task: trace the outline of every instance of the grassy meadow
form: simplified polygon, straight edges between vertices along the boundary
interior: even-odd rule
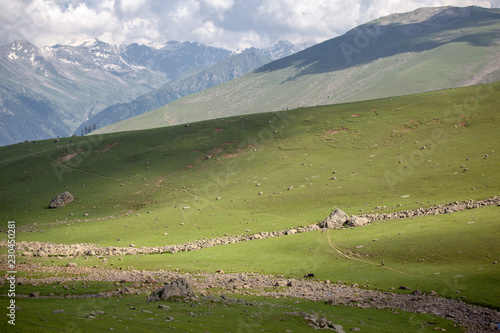
[[[15,221],[19,232],[15,241],[42,241],[67,244],[90,243],[102,246],[157,246],[183,243],[199,239],[285,229],[320,222],[336,207],[350,214],[398,211],[463,200],[488,198],[500,194],[499,122],[500,82],[490,84],[353,103],[302,108],[287,111],[254,114],[154,129],[21,143],[0,148],[0,209],[2,233],[6,239],[7,221]],[[499,207],[488,207],[454,214],[378,222],[361,228],[312,232],[172,254],[111,257],[108,265],[93,257],[63,259],[17,257],[20,262],[64,265],[69,262],[127,269],[177,269],[183,272],[248,271],[297,277],[313,272],[319,280],[341,281],[373,289],[394,291],[401,285],[500,309],[498,285],[500,278],[499,266],[492,263],[500,257],[497,237],[500,231]],[[263,302],[276,302],[285,306],[327,312],[347,328],[362,319],[368,331],[395,332],[413,323],[444,321],[439,318],[422,314],[395,314],[385,310],[366,310],[329,306],[319,302],[287,300],[258,299]],[[19,299],[19,305],[34,318],[42,317],[52,323],[45,329],[56,331],[68,323],[68,316],[77,321],[89,321],[75,312],[82,300]],[[104,306],[106,314],[93,331],[132,328],[127,318],[111,318],[113,310],[123,317],[121,306],[147,307],[143,297],[112,299]],[[195,317],[179,320],[178,328],[197,331],[193,325],[206,324],[208,331],[225,331],[218,316],[230,308],[217,303],[208,317]],[[257,320],[267,332],[282,331],[284,321],[292,327],[307,327],[302,317],[286,316],[281,311]],[[51,197],[67,190],[75,196],[75,202],[58,209],[48,209]],[[185,304],[172,302],[176,318],[186,316]],[[37,331],[39,319],[26,321],[24,330]],[[236,321],[246,308],[235,305],[230,318]],[[160,320],[144,321],[144,330],[155,330]],[[452,322],[443,322],[441,327],[453,332]],[[67,309],[64,314],[51,314],[59,306]],[[137,312],[137,319],[146,320],[147,314]],[[331,245],[350,257],[341,256]],[[208,312],[207,304],[198,306]],[[28,293],[30,286],[21,286]],[[105,285],[96,288],[113,288]]]
[[[315,302],[291,299],[278,299],[259,297],[249,295],[244,297],[248,302],[242,304],[233,300],[241,299],[239,295],[228,295],[234,299],[229,302],[222,302],[220,298],[213,300],[202,300],[194,305],[175,301],[165,301],[161,303],[171,308],[167,310],[160,309],[156,303],[146,303],[143,296],[128,296],[121,299],[112,298],[104,299],[21,299],[18,303],[23,310],[18,312],[20,319],[14,328],[8,327],[8,332],[107,332],[111,330],[119,332],[156,332],[161,331],[206,332],[283,332],[287,329],[297,333],[310,329],[304,317],[290,313],[315,313],[347,328],[356,327],[362,331],[397,332],[412,330],[422,332],[435,332],[437,327],[448,332],[461,332],[452,321],[427,314],[413,314],[393,309],[385,310],[360,309],[343,306],[333,307],[323,302]],[[87,318],[91,313],[96,311],[95,319]],[[64,313],[51,313],[60,309],[64,309]],[[7,303],[1,300],[1,307]]]

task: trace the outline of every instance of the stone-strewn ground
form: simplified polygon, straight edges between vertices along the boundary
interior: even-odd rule
[[[344,305],[357,307],[382,309],[393,308],[415,313],[428,313],[453,320],[471,332],[477,332],[488,331],[490,323],[500,323],[500,312],[454,300],[423,294],[417,291],[410,294],[401,294],[362,289],[357,287],[323,281],[287,279],[282,276],[275,276],[250,273],[210,274],[181,274],[165,270],[153,271],[135,270],[129,271],[102,269],[86,267],[71,267],[28,265],[20,265],[17,270],[27,272],[69,274],[64,277],[50,277],[38,279],[18,278],[17,283],[32,285],[35,291],[37,285],[43,284],[76,281],[111,281],[116,282],[117,289],[113,291],[102,292],[91,297],[107,297],[133,293],[142,294],[149,294],[154,290],[166,283],[181,278],[186,280],[199,297],[229,293],[253,294],[271,297],[286,297],[301,298],[316,301],[325,301],[332,305]],[[121,287],[118,281],[137,282],[135,287]],[[77,296],[70,296],[63,297],[89,297],[89,295]],[[6,284],[6,278],[2,277],[0,281]]]
[[[410,294],[401,294],[366,290],[352,286],[321,281],[286,279],[282,276],[274,276],[249,273],[219,274],[181,274],[171,271],[143,271],[133,270],[129,271],[81,267],[71,264],[67,267],[31,265],[26,264],[17,266],[18,271],[44,273],[57,273],[62,276],[38,279],[18,278],[16,282],[33,286],[34,290],[38,284],[59,283],[74,281],[116,281],[117,290],[102,292],[96,295],[72,296],[65,297],[101,297],[118,296],[129,293],[148,294],[164,284],[179,278],[186,279],[199,296],[218,294],[223,290],[227,292],[248,293],[273,297],[294,297],[317,301],[325,301],[333,305],[341,304],[365,308],[374,308],[378,309],[395,308],[414,313],[428,313],[453,320],[471,332],[489,331],[491,323],[500,323],[500,313],[494,310],[422,293],[418,291]],[[320,223],[297,228],[249,235],[230,236],[211,239],[204,239],[182,244],[151,247],[100,247],[94,244],[76,244],[70,245],[40,242],[17,242],[17,252],[25,256],[72,256],[115,255],[134,255],[152,253],[176,252],[197,250],[208,247],[258,239],[282,236],[321,229]],[[374,214],[348,217],[342,212],[345,220],[340,225],[349,226],[352,221],[369,223],[375,221],[432,215],[445,214],[493,205],[500,206],[500,196],[477,201],[473,200],[392,213]],[[135,287],[120,287],[120,281],[136,282]],[[5,261],[1,261],[0,270],[7,270]],[[0,283],[6,283],[6,277],[0,277]],[[3,248],[7,245],[5,241],[0,243]],[[38,296],[35,291],[32,296]]]

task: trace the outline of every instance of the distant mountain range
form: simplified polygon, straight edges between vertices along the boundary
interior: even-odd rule
[[[286,56],[300,49],[287,42],[279,42],[271,48],[246,50],[238,54],[229,50],[207,46],[196,42],[182,42],[172,41],[152,46],[134,44],[128,45],[113,45],[94,39],[77,43],[61,44],[40,48],[25,40],[19,40],[7,45],[0,46],[0,146],[26,140],[34,140],[60,136],[68,136],[89,123],[89,119],[111,105],[119,103],[128,103],[139,97],[165,85],[180,80],[186,86],[172,89],[177,96],[183,96],[200,90],[190,90],[186,85],[194,89],[204,89],[243,74],[281,56]],[[199,75],[204,70],[231,57],[236,57],[233,62],[229,61],[225,64],[241,67],[218,69],[225,71],[200,84],[187,84],[185,79],[194,75]],[[153,109],[164,104],[154,104]],[[140,114],[152,109],[143,109]],[[122,117],[110,122],[126,119]],[[256,60],[255,64],[251,63],[252,58]],[[173,99],[165,99],[166,103]]]
[[[500,9],[488,9],[473,6],[464,8],[456,7],[423,8],[407,13],[390,15],[364,24],[342,35],[267,64],[241,77],[195,94],[184,97],[155,110],[104,128],[98,132],[109,132],[158,127],[223,117],[307,106],[348,102],[409,94],[497,81],[500,81]]]
[[[253,70],[271,61],[271,59],[260,54],[255,51],[245,51],[245,52],[233,55],[226,59],[197,73],[181,77],[168,83],[153,91],[140,96],[131,102],[114,104],[108,107],[85,122],[76,130],[76,134],[80,135],[87,134],[88,129],[100,128],[144,113],[153,110],[185,96],[204,90],[236,78]]]

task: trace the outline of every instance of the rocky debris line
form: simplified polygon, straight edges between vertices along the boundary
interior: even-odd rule
[[[316,301],[325,301],[332,305],[345,305],[363,308],[386,309],[391,309],[395,308],[414,313],[429,313],[444,318],[451,319],[460,325],[468,328],[470,332],[488,331],[490,323],[500,323],[500,312],[490,309],[465,303],[461,301],[432,296],[436,293],[414,292],[407,294],[398,294],[390,292],[382,292],[374,290],[365,290],[358,287],[324,281],[288,279],[283,276],[262,275],[253,273],[210,274],[206,273],[188,274],[180,274],[175,272],[162,270],[155,271],[135,270],[130,271],[84,267],[73,268],[58,266],[45,266],[35,265],[31,266],[20,264],[18,270],[23,272],[50,273],[58,273],[59,276],[46,277],[41,279],[17,278],[16,282],[33,286],[62,281],[117,281],[136,282],[141,284],[133,288],[119,286],[118,290],[103,292],[93,295],[73,295],[72,298],[122,296],[123,294],[138,293],[151,293],[155,286],[166,281],[173,281],[170,286],[180,279],[185,279],[180,284],[189,287],[201,297],[225,293],[254,294],[269,297],[285,297],[298,298]],[[6,284],[6,277],[2,276],[0,282]]]
[[[131,255],[162,253],[172,253],[192,251],[214,246],[231,244],[239,242],[289,235],[317,230],[321,228],[316,224],[313,225],[283,230],[267,232],[262,232],[251,235],[244,235],[228,236],[210,239],[203,239],[182,244],[151,247],[100,247],[95,244],[82,243],[69,245],[46,242],[17,242],[17,251],[22,253],[25,256],[39,256],[43,257],[50,256],[70,256]],[[0,243],[0,247],[6,247],[5,241]]]
[[[343,227],[355,227],[362,226],[375,221],[395,219],[400,219],[433,215],[446,214],[484,207],[489,206],[500,206],[500,197],[496,196],[494,197],[482,200],[471,200],[459,202],[458,201],[447,204],[443,204],[426,208],[421,208],[390,213],[382,213],[358,215],[354,215],[350,217],[340,209],[336,209],[323,221],[318,224],[322,228],[333,228],[337,229]]]
[[[195,295],[186,279],[180,278],[168,284],[166,284],[161,288],[156,290],[151,294],[147,300],[147,302],[150,302],[162,300],[166,300],[173,297],[194,297]]]
[[[66,191],[51,199],[49,206],[51,208],[59,208],[64,206],[74,201],[74,197],[70,192]]]
[[[375,221],[407,218],[431,215],[445,214],[489,206],[500,206],[500,197],[496,196],[491,198],[477,201],[471,200],[440,205],[427,208],[388,213],[349,216],[338,208],[323,221],[319,223],[290,229],[267,232],[262,232],[251,235],[244,235],[228,236],[210,239],[203,239],[182,244],[151,247],[100,247],[95,244],[82,243],[69,245],[46,242],[17,242],[17,251],[26,256],[95,256],[151,254],[158,253],[174,253],[198,250],[209,247],[274,237],[278,237],[329,228],[354,227],[362,226]],[[6,247],[6,241],[1,241],[0,247]]]

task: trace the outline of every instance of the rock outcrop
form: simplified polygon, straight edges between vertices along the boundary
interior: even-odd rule
[[[194,297],[194,293],[191,289],[189,284],[186,279],[180,278],[168,284],[166,284],[161,288],[156,290],[151,294],[147,300],[147,302],[150,302],[162,300],[166,300],[172,297]]]
[[[349,217],[346,213],[339,209],[335,209],[324,221],[320,222],[319,226],[322,228],[338,228],[342,227],[345,223],[349,221]]]
[[[66,191],[56,196],[50,201],[49,206],[51,208],[59,208],[64,206],[74,201],[74,197],[70,192]]]
[[[346,223],[345,225],[351,227],[356,227],[363,226],[369,223],[370,222],[368,218],[366,217],[361,216],[357,216],[353,215]]]

